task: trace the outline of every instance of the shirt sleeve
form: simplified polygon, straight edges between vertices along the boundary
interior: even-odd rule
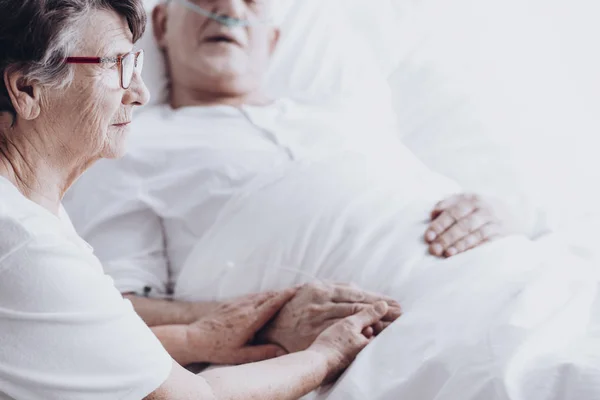
[[[101,266],[92,253],[81,248],[69,240],[52,236],[32,239],[0,262],[0,368],[0,391],[14,399],[75,400],[140,400],[161,386],[171,372],[172,360],[151,331],[135,313],[130,302],[124,299],[114,287],[112,279],[101,272]]]
[[[83,175],[70,190],[64,200],[64,205],[78,234],[92,246],[106,273],[112,277],[118,290],[122,293],[132,292],[140,294],[149,289],[153,293],[163,294],[167,292],[169,280],[169,273],[162,220],[151,206],[142,189],[142,179],[136,170],[135,162],[127,158],[120,160],[101,160]]]

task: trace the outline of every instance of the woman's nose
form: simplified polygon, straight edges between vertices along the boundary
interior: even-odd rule
[[[123,104],[128,105],[144,105],[148,103],[150,99],[150,95],[149,91],[144,82],[140,74],[136,71],[133,78],[132,82],[129,88],[125,92],[123,99]]]

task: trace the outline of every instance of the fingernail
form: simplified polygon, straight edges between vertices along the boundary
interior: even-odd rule
[[[453,256],[457,254],[457,249],[455,248],[451,248],[447,250],[448,257],[449,256]]]
[[[442,254],[444,250],[442,246],[442,245],[435,243],[437,244],[432,245],[432,252],[436,255],[442,255]]]
[[[436,234],[432,231],[428,231],[426,234],[426,238],[428,241],[432,241],[435,240],[436,236]]]

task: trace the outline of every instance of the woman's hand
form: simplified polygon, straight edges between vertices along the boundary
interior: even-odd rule
[[[325,357],[328,371],[324,383],[329,383],[337,379],[342,372],[349,366],[359,353],[363,349],[373,340],[374,336],[368,337],[362,332],[369,327],[381,322],[390,309],[386,302],[382,301],[367,308],[356,314],[346,318],[336,323],[322,333],[308,349],[308,351],[316,351]]]
[[[187,327],[187,347],[192,354],[194,362],[201,362],[226,365],[235,365],[255,362],[285,355],[287,352],[278,346],[273,344],[254,346],[250,345],[257,332],[277,314],[281,309],[295,294],[298,289],[294,288],[279,292],[270,292],[250,295],[219,305],[206,316]]]
[[[222,368],[204,372],[199,376],[190,373],[174,362],[169,378],[163,385],[145,400],[182,398],[191,399],[215,398],[224,399],[296,399],[301,398],[324,383],[329,383],[338,377],[350,364],[361,350],[372,340],[362,334],[365,329],[378,323],[389,312],[386,302],[380,302],[335,324],[321,334],[308,350],[272,360],[239,366]]]
[[[461,194],[448,198],[437,204],[431,215],[432,222],[425,234],[425,240],[430,246],[430,253],[439,257],[452,257],[509,233],[509,218],[505,210],[501,210],[500,205],[476,195]]]
[[[323,331],[343,319],[366,309],[370,309],[372,305],[380,301],[386,302],[389,307],[382,319],[366,329],[365,333],[368,337],[377,334],[394,321],[401,315],[400,305],[393,299],[383,296],[367,292],[351,285],[344,284],[312,283],[301,287],[291,301],[284,306],[274,321],[270,323],[260,335],[259,339],[264,342],[277,344],[290,353],[301,351],[307,349]]]

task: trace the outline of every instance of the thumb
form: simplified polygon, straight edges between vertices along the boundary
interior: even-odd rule
[[[453,195],[437,203],[431,213],[431,219],[434,220],[440,215],[448,208],[457,203],[461,196],[457,195]]]
[[[241,348],[231,355],[228,364],[237,365],[257,362],[282,356],[288,353],[280,347],[276,345],[268,344],[270,345],[265,345],[249,346]]]
[[[271,320],[275,317],[275,316],[283,307],[287,303],[294,297],[297,292],[297,288],[292,288],[274,294],[266,301],[257,307],[257,313],[256,318],[251,328],[256,332],[262,328]]]
[[[387,314],[389,307],[385,301],[381,301],[376,303],[372,306],[348,318],[354,326],[362,332],[364,329],[373,325],[380,321]]]
[[[431,212],[430,217],[431,221],[433,221],[439,217],[443,212],[443,209],[438,209],[436,208]]]

